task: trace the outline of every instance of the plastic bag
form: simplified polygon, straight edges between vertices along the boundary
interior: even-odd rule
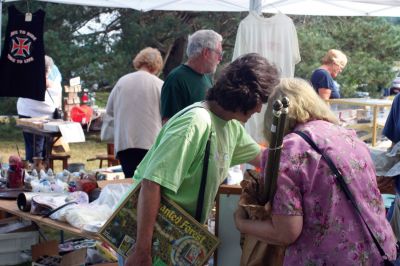
[[[114,118],[111,116],[107,114],[105,114],[103,118],[100,137],[101,139],[101,140],[109,143],[113,143],[114,141]]]
[[[60,207],[64,207],[71,206],[71,203],[75,203],[72,205],[76,206],[76,204],[88,203],[88,195],[84,192],[79,191],[68,194],[57,194],[59,195],[54,194],[44,193],[43,195],[39,194],[32,197],[31,204],[32,204],[30,212],[33,214],[37,214],[41,215],[50,216],[51,218],[55,217],[58,211],[62,210]],[[54,213],[55,210],[59,210],[56,212]]]
[[[62,221],[66,221],[70,224],[75,227],[80,228],[86,231],[97,232],[112,214],[117,207],[120,201],[129,190],[132,184],[110,184],[103,188],[98,199],[94,201],[89,204],[84,204],[74,205],[71,207],[69,206],[59,211],[57,219]]]

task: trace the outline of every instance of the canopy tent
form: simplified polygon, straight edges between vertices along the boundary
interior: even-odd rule
[[[285,14],[298,15],[344,16],[377,16],[400,17],[400,0],[35,0],[38,1],[65,4],[119,8],[129,8],[145,12],[150,10],[199,11],[230,12],[242,12],[252,10],[265,13],[275,13],[280,12]],[[6,2],[15,2],[21,0],[0,0],[0,36],[1,38],[2,4]]]
[[[49,2],[61,4],[68,4],[90,6],[118,8],[128,8],[138,10],[144,12],[152,10],[181,11],[202,11],[225,12],[243,12],[251,10],[255,10],[259,13],[275,13],[279,12],[290,15],[309,15],[332,16],[377,16],[400,17],[400,0],[37,0],[35,1]],[[0,0],[0,38],[1,36],[2,8],[3,3],[10,2],[23,1],[21,0]]]
[[[261,11],[265,13],[273,13],[280,12],[285,14],[300,15],[354,16],[377,16],[400,17],[400,0],[259,0]],[[235,12],[248,11],[253,0],[36,0],[41,1],[65,4],[83,5],[92,6],[122,8],[129,8],[145,12],[152,10],[200,11],[213,11],[217,12],[224,11],[231,11]],[[2,2],[11,2],[19,0],[0,0],[0,11]]]

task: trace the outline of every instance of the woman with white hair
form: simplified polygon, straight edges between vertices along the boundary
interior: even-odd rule
[[[385,210],[381,196],[377,186],[375,169],[367,145],[357,137],[355,131],[346,129],[340,126],[336,117],[325,103],[305,80],[298,79],[283,79],[269,97],[268,106],[272,106],[275,100],[285,96],[289,98],[290,104],[285,131],[276,189],[272,204],[265,207],[271,210],[271,216],[263,221],[249,220],[243,209],[239,208],[235,214],[236,225],[240,232],[254,236],[270,244],[287,246],[283,265],[383,265],[383,259],[368,230],[355,209],[338,183],[338,178],[331,170],[326,160],[304,139],[293,131],[298,131],[308,136],[324,154],[328,156],[344,178],[346,184],[353,195],[357,206],[375,238],[391,261],[396,257],[396,241],[389,223],[385,217]],[[268,150],[263,153],[262,168],[266,167],[265,163],[268,159]],[[271,117],[266,117],[266,128],[271,128]]]
[[[60,108],[62,103],[62,98],[61,75],[53,60],[50,56],[45,55],[45,66],[46,84],[45,101],[39,101],[27,98],[18,97],[17,106],[17,111],[20,118],[42,117],[53,118],[53,115],[56,108]],[[26,160],[33,162],[32,158],[37,156],[40,157],[45,157],[45,137],[36,135],[35,140],[35,148],[33,147],[34,143],[32,133],[23,132],[23,134],[25,145],[25,154]]]
[[[146,47],[139,52],[133,60],[133,66],[136,71],[127,74],[121,77],[114,87],[109,96],[106,108],[106,113],[110,116],[114,118],[114,145],[115,153],[121,164],[125,177],[130,178],[132,177],[136,168],[152,145],[161,128],[160,103],[161,88],[164,82],[158,76],[163,66],[163,60],[159,50],[151,47]]]
[[[322,59],[322,65],[312,73],[311,78],[311,82],[314,88],[319,95],[325,100],[327,99],[340,98],[340,93],[339,88],[337,84],[334,79],[336,78],[338,74],[342,72],[345,67],[347,63],[347,57],[342,51],[334,49],[330,49]]]

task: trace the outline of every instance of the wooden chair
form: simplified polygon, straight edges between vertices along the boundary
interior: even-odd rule
[[[114,151],[114,144],[110,143],[107,143],[107,154],[101,154],[97,155],[93,158],[90,158],[86,160],[89,161],[99,160],[99,168],[102,168],[103,166],[103,161],[107,161],[107,165],[108,167],[112,166],[119,165],[119,160],[115,158]]]
[[[68,160],[70,157],[70,155],[66,154],[53,154],[49,156],[48,157],[48,168],[52,168],[50,169],[54,170],[54,162],[55,160],[59,160],[62,161],[62,165],[63,169],[68,169]]]

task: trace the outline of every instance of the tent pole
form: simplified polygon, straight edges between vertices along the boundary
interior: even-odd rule
[[[249,10],[255,12],[259,15],[263,14],[262,13],[262,0],[250,0],[249,5]]]
[[[0,52],[1,54],[1,49],[2,37],[1,39],[2,35],[2,10],[3,0],[0,0]]]

